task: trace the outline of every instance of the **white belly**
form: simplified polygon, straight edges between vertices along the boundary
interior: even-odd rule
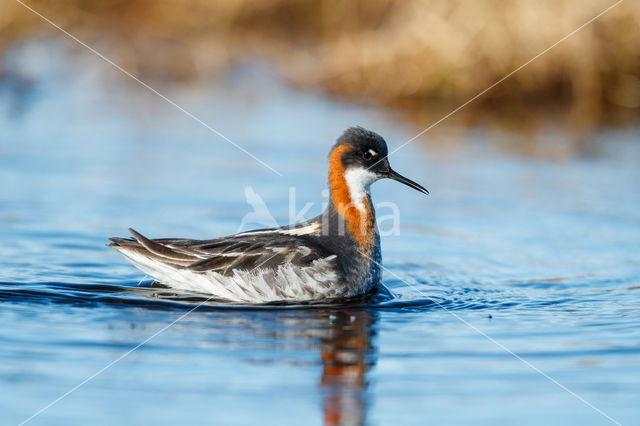
[[[260,269],[252,271],[233,271],[232,275],[224,275],[214,272],[194,272],[188,269],[177,269],[134,252],[122,251],[125,256],[140,269],[161,283],[173,288],[209,294],[214,298],[237,302],[252,303],[263,303],[275,301],[306,301],[326,299],[349,295],[339,292],[338,276],[333,268],[336,255],[315,261],[309,267],[299,267],[292,265],[281,265],[276,269]]]

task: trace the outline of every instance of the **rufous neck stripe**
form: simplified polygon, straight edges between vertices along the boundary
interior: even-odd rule
[[[342,163],[342,158],[343,154],[351,150],[351,145],[346,144],[334,148],[329,157],[329,184],[331,192],[331,201],[339,215],[345,220],[347,228],[351,234],[361,247],[368,251],[374,242],[375,226],[375,219],[369,198],[364,203],[365,208],[361,210],[354,205],[345,177],[345,169]]]

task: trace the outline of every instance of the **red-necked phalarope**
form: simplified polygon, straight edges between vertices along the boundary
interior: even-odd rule
[[[282,301],[294,302],[346,298],[366,294],[378,284],[381,276],[380,240],[375,221],[375,214],[368,189],[374,181],[384,178],[394,179],[428,195],[427,189],[392,170],[387,159],[388,151],[385,140],[377,134],[360,127],[347,129],[333,147],[329,156],[330,203],[320,216],[305,222],[282,227],[244,232],[226,237],[208,240],[168,239],[149,239],[129,228],[134,239],[112,238],[110,246],[117,250],[144,272],[163,284],[176,288],[207,293],[217,298],[238,302],[259,303]]]

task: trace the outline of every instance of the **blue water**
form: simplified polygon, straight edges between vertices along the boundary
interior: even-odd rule
[[[390,158],[395,169],[431,189],[428,197],[392,182],[379,182],[372,189],[375,203],[394,202],[400,214],[400,231],[382,237],[385,284],[393,294],[340,306],[246,308],[207,302],[201,296],[159,288],[106,245],[109,236],[125,236],[129,225],[151,237],[209,238],[236,232],[244,216],[253,210],[244,197],[247,186],[262,198],[276,222],[288,221],[292,187],[297,212],[313,202],[307,217],[323,209],[328,149],[341,130],[356,123],[383,133],[393,150],[420,130],[378,110],[348,105],[287,87],[263,65],[241,64],[230,74],[184,87],[157,83],[158,90],[280,172],[276,174],[88,52],[69,49],[64,43],[30,42],[8,53],[0,90],[0,423],[17,425],[92,376],[100,373],[30,420],[30,424],[332,424],[613,424],[640,424],[640,131],[601,129],[579,145],[569,144],[569,136],[554,128],[533,145],[536,156],[523,155],[517,144],[497,143],[519,138],[492,130],[461,131],[443,124],[440,132],[429,133]],[[379,213],[389,214],[389,205],[378,205]]]

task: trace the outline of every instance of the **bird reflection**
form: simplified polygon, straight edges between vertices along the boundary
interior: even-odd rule
[[[365,423],[367,407],[368,388],[367,372],[375,363],[375,352],[373,344],[373,325],[377,318],[373,313],[366,311],[336,311],[328,313],[330,323],[326,331],[327,335],[321,339],[321,359],[323,368],[320,382],[320,386],[323,397],[324,423],[328,425],[356,425]]]
[[[215,350],[252,352],[252,358],[244,360],[253,363],[259,360],[297,365],[298,359],[294,363],[286,353],[293,351],[298,357],[300,349],[318,353],[312,357],[319,360],[322,366],[318,387],[322,400],[323,417],[325,425],[357,425],[366,423],[369,396],[367,375],[376,362],[377,350],[375,339],[379,314],[374,310],[354,307],[299,309],[245,309],[210,303],[203,303],[200,298],[175,293],[160,286],[132,288],[131,292],[146,296],[147,305],[160,302],[177,303],[196,303],[202,315],[194,313],[189,316],[189,321],[182,321],[173,326],[172,331],[186,326],[190,331],[185,336],[193,336],[197,328],[196,324],[201,324],[208,337],[199,339],[199,345]],[[190,338],[185,344],[193,345],[194,341]],[[179,341],[176,335],[174,342]]]

